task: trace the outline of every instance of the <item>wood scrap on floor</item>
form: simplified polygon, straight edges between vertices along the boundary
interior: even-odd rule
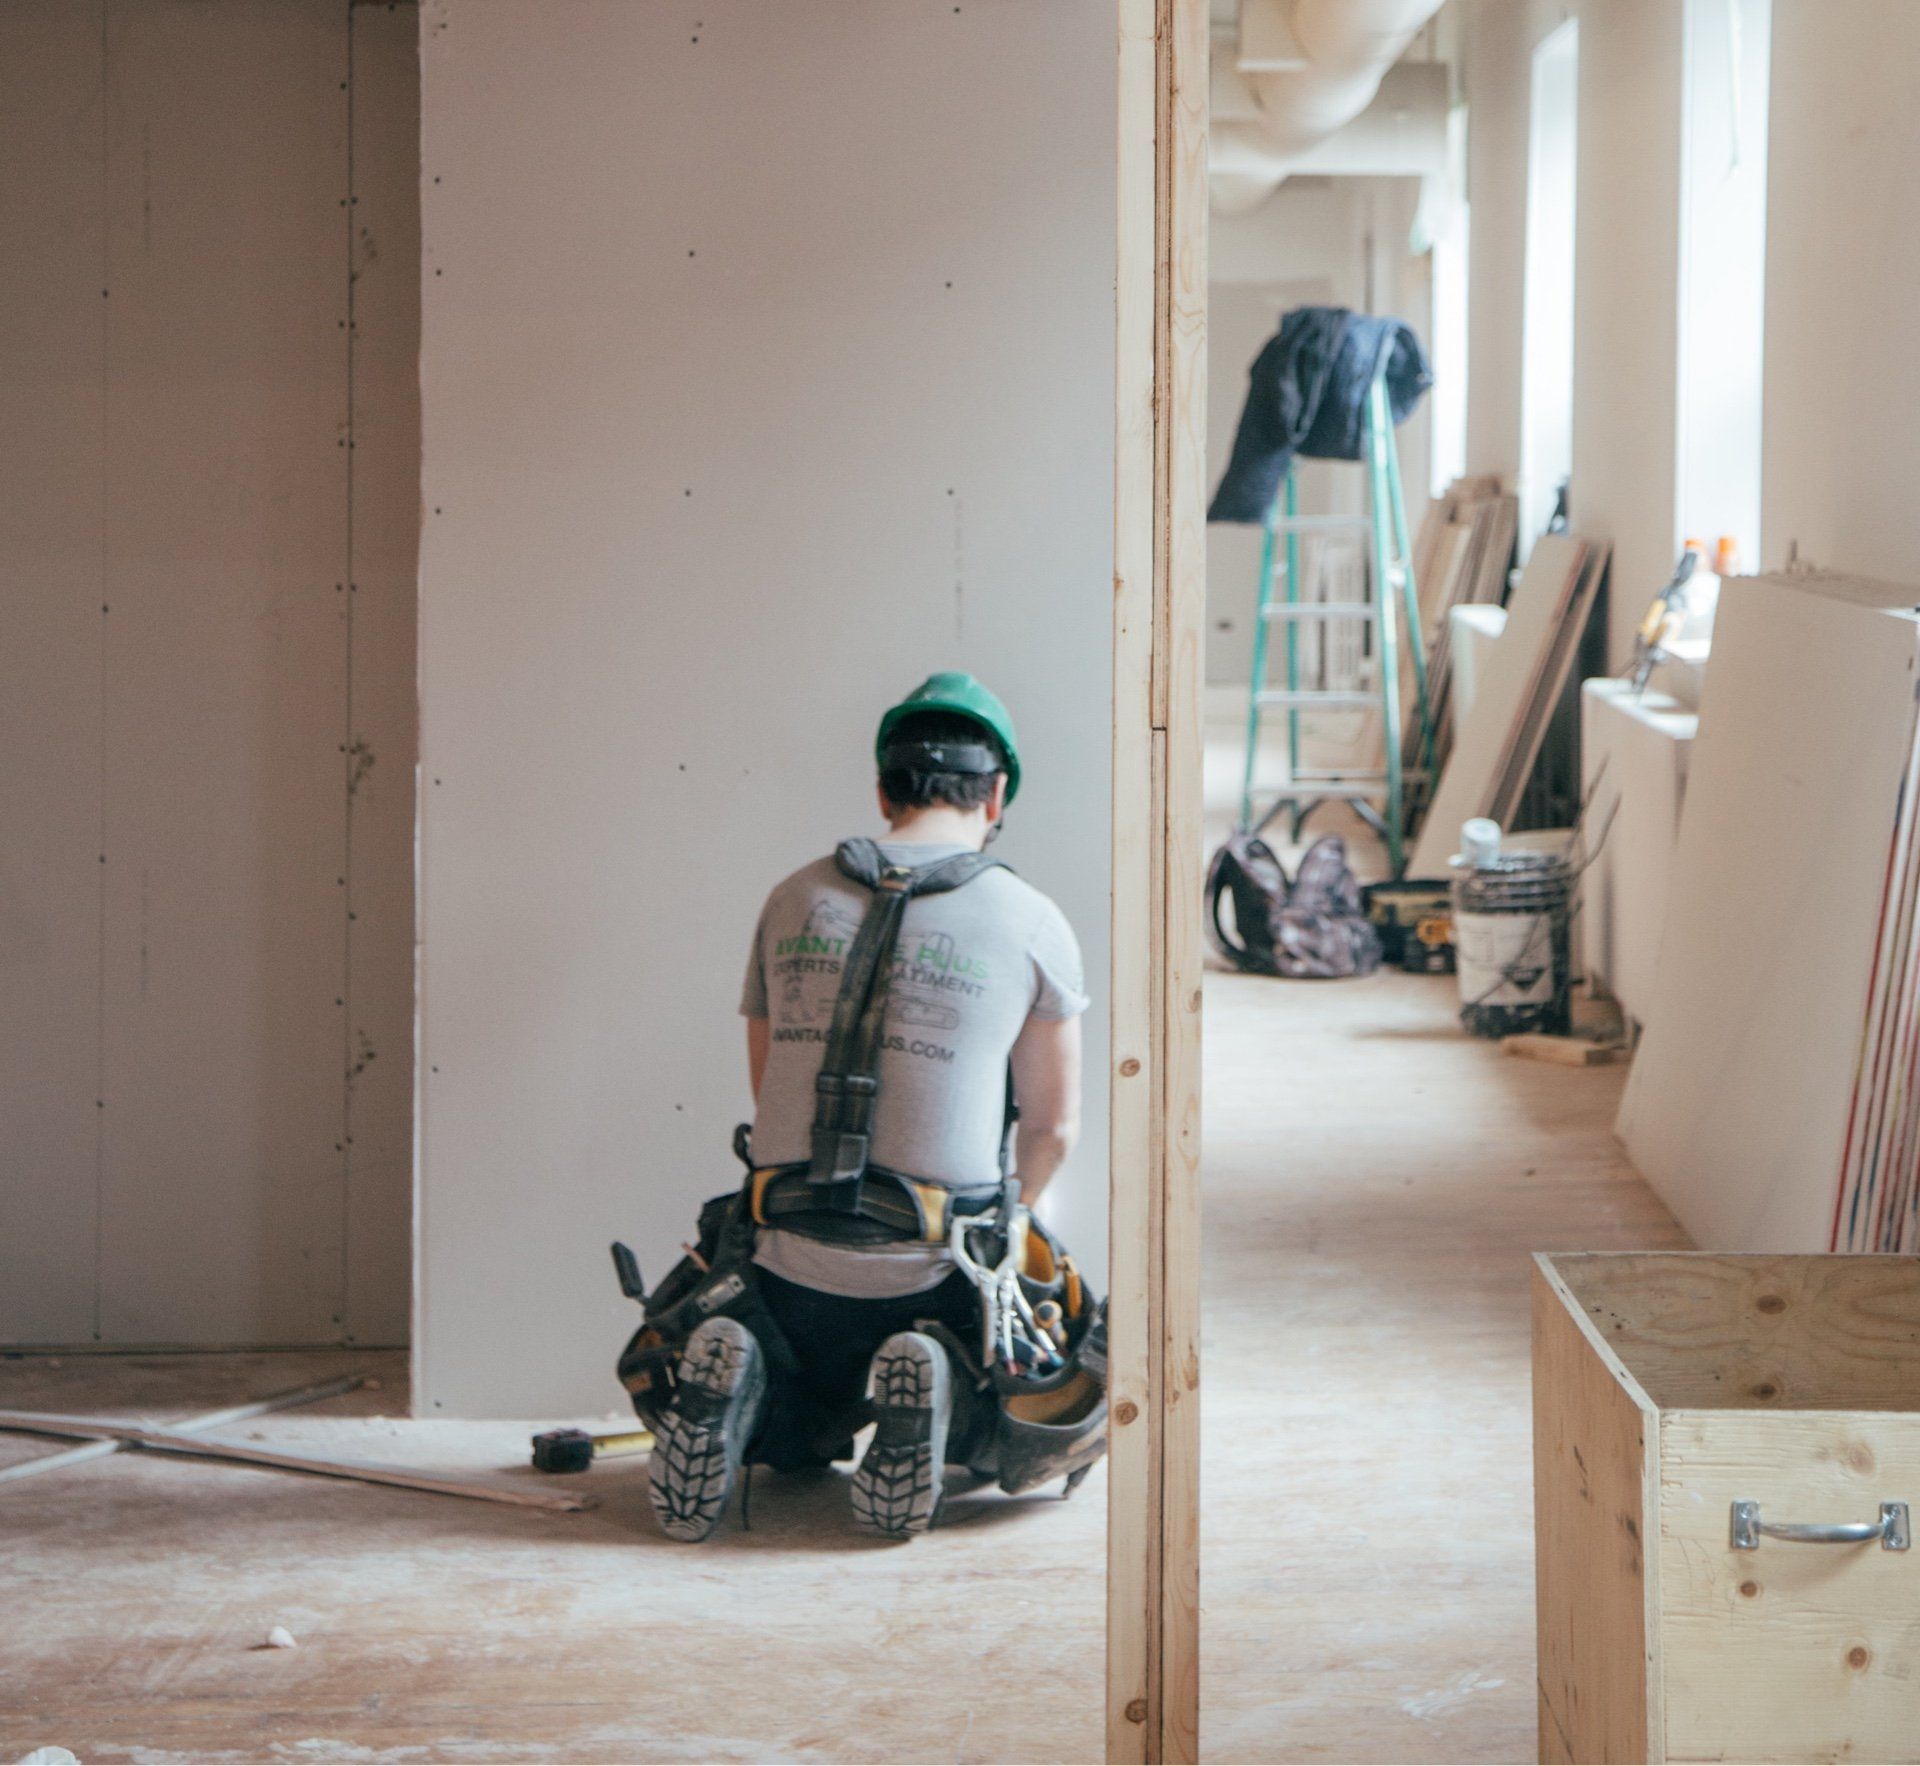
[[[1578,1036],[1525,1032],[1501,1038],[1500,1046],[1507,1055],[1567,1066],[1582,1067],[1610,1064],[1624,1053],[1624,1045],[1617,1042],[1601,1042]]]
[[[366,1386],[378,1386],[378,1381],[356,1376],[343,1377],[267,1396],[259,1400],[183,1419],[167,1426],[174,1434],[197,1434],[234,1423],[336,1397]],[[98,1438],[78,1446],[0,1468],[0,1482],[13,1481],[72,1466],[119,1452],[126,1443],[118,1439]]]
[[[400,1467],[353,1461],[339,1461],[281,1452],[172,1431],[131,1427],[100,1419],[70,1418],[48,1413],[0,1410],[0,1430],[106,1441],[186,1455],[300,1471],[318,1475],[554,1511],[581,1511],[598,1505],[594,1496],[506,1488],[492,1485],[438,1478]]]

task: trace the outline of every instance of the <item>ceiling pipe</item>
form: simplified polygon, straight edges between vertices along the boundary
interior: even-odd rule
[[[1241,0],[1239,54],[1214,56],[1215,141],[1221,169],[1210,179],[1214,206],[1226,212],[1244,212],[1266,201],[1306,151],[1357,117],[1375,97],[1386,70],[1397,61],[1418,31],[1439,11],[1444,0]]]

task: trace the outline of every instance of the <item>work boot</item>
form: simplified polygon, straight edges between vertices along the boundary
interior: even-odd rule
[[[746,1451],[765,1410],[768,1386],[764,1356],[753,1334],[737,1320],[721,1317],[707,1320],[691,1334],[678,1365],[676,1396],[671,1410],[660,1420],[649,1468],[650,1497],[660,1526],[669,1537],[691,1543],[706,1539],[722,1516]]]
[[[953,1409],[952,1377],[944,1349],[928,1335],[911,1331],[894,1334],[882,1344],[871,1365],[872,1396],[877,1419],[875,1432],[852,1482],[852,1506],[858,1525],[887,1537],[905,1538],[932,1528],[942,1499],[946,1451]]]

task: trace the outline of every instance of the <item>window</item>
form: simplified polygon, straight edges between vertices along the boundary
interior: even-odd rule
[[[1570,19],[1545,37],[1534,50],[1531,79],[1524,295],[1519,543],[1522,559],[1546,525],[1571,465],[1572,425],[1578,54],[1578,22]]]
[[[1761,507],[1761,401],[1765,266],[1766,159],[1771,0],[1686,0],[1684,34],[1677,420],[1676,548],[1687,537],[1700,537],[1712,549],[1721,534],[1735,537],[1746,570],[1757,568]]]

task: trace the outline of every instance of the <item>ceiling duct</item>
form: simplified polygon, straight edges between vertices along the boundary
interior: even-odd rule
[[[1372,107],[1385,77],[1417,33],[1439,10],[1444,0],[1241,0],[1238,33],[1215,40],[1212,68],[1214,115],[1211,184],[1214,206],[1232,213],[1257,207],[1326,142]],[[1408,127],[1416,120],[1397,102],[1381,123],[1418,145],[1432,131],[1444,152],[1445,80],[1441,83],[1436,130]],[[1324,161],[1311,167],[1318,172],[1338,169]]]

